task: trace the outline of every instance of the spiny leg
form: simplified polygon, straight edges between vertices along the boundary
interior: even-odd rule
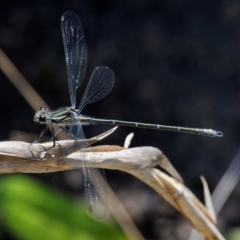
[[[60,129],[56,132],[54,136],[53,135],[49,141],[53,141],[54,137],[55,139],[56,137],[61,130],[62,132],[61,126]]]
[[[51,138],[53,142],[53,146],[49,147],[50,148],[46,148],[41,151],[40,152],[40,153],[48,150],[55,147],[56,145],[56,139],[55,138],[56,134],[55,134],[53,126],[50,127],[52,128],[49,128],[51,132],[52,134],[52,138]],[[42,137],[41,138],[43,137],[46,132],[47,128],[48,130],[48,127],[46,125],[46,130],[44,128],[45,131]],[[40,136],[41,136],[43,132],[42,132]]]
[[[46,132],[48,128],[48,127],[46,124],[44,128],[41,132],[40,135],[35,141],[30,144],[30,147],[32,144],[39,143],[40,142],[46,133]]]
[[[39,143],[43,138],[46,133],[46,132],[48,128],[48,127],[46,124],[40,135],[34,142],[29,145],[30,148],[32,145],[32,144]],[[41,150],[39,153],[44,152],[42,151],[46,151],[54,147],[55,147],[56,143],[55,138],[54,129],[52,126],[51,129],[50,128],[52,134],[52,138],[51,138],[53,141],[53,146],[50,147],[46,149]]]
[[[52,125],[51,130],[53,141],[53,146],[47,149],[49,149],[55,147],[56,143],[56,141],[54,129]]]
[[[68,134],[74,139],[77,141],[79,139],[71,133],[68,129],[65,128],[67,127],[61,126],[59,128],[64,131]]]

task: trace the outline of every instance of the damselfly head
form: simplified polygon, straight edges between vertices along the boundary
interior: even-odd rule
[[[49,118],[49,112],[47,108],[43,107],[41,108],[40,109],[40,110],[35,113],[33,121],[36,123],[45,124],[46,124],[46,123]]]

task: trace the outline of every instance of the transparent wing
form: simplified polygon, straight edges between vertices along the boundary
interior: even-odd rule
[[[82,171],[85,171],[84,175],[85,185],[85,189],[86,197],[88,205],[88,209],[93,216],[99,219],[103,219],[106,216],[108,207],[108,186],[106,181],[106,177],[104,169],[101,169],[84,167]]]
[[[114,85],[114,73],[110,68],[106,67],[96,67],[93,72],[87,87],[81,100],[78,108],[81,112],[85,105],[95,102],[105,97],[112,89]]]
[[[93,216],[100,219],[104,218],[106,216],[108,207],[108,186],[104,169],[99,169],[95,168],[95,161],[93,161],[94,157],[94,153],[92,154],[90,159],[86,159],[84,152],[79,151],[78,153],[77,159],[81,160],[82,164],[82,169],[84,177],[85,192],[88,206],[88,209]],[[74,136],[78,139],[85,139],[85,137],[80,122],[75,122],[71,126],[69,130],[72,136]],[[79,140],[75,143],[78,144],[79,149],[83,149],[84,147],[79,146]]]
[[[87,63],[87,49],[84,34],[81,23],[77,15],[73,12],[68,11],[63,14],[61,18],[61,28],[64,48],[65,54],[66,63],[68,78],[68,83],[69,91],[70,95],[71,105],[74,109],[76,106],[76,90],[80,85],[84,77],[86,69]]]

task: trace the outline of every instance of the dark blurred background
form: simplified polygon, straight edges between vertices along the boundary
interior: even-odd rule
[[[60,18],[63,12],[70,10],[77,13],[82,23],[88,48],[88,64],[85,80],[78,92],[78,102],[93,70],[97,66],[109,66],[115,73],[115,85],[111,94],[104,99],[86,107],[82,113],[90,116],[161,124],[214,129],[223,131],[224,137],[219,139],[176,133],[122,127],[104,141],[103,144],[115,144],[122,145],[127,134],[133,131],[135,135],[131,146],[153,146],[161,149],[180,173],[188,187],[202,200],[202,186],[199,178],[201,174],[205,176],[212,191],[230,163],[238,148],[240,141],[240,111],[239,107],[240,97],[240,1],[225,0],[219,1],[160,1],[146,0],[98,1],[94,0],[44,1],[7,1],[0,7],[0,46],[21,72],[52,109],[70,104],[64,55],[60,26]],[[127,174],[116,171],[106,171],[109,182],[132,216],[138,227],[146,239],[180,239],[179,235],[183,226],[187,225],[182,217],[147,186]],[[9,140],[13,131],[32,132],[36,138],[42,129],[32,121],[34,112],[1,71],[0,74],[0,103],[0,140]],[[74,182],[82,179],[77,174],[69,172],[33,176],[69,194],[77,194],[69,179],[75,174]],[[240,188],[232,194],[230,207],[228,202],[219,217],[226,229],[240,224],[239,213]],[[86,128],[86,134],[89,138],[110,128],[107,126]],[[166,226],[171,225],[170,231]],[[138,201],[139,207],[135,206]]]

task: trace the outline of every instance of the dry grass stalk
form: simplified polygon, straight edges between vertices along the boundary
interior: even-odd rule
[[[94,152],[94,167],[119,170],[129,173],[146,183],[174,207],[181,212],[184,217],[188,220],[195,229],[203,235],[205,239],[211,240],[215,239],[223,240],[224,238],[214,224],[214,220],[211,213],[209,213],[205,207],[184,184],[181,177],[171,164],[167,158],[159,149],[152,147],[140,147],[127,149],[122,147],[109,145],[110,146],[101,146],[84,149],[84,161],[88,161]],[[78,157],[83,155],[78,153],[73,147],[66,157],[61,157],[64,149],[71,144],[69,139],[64,141],[58,141],[56,147],[45,152],[41,151],[51,146],[51,142],[41,144],[35,144],[29,147],[29,143],[12,141],[6,142],[0,142],[0,156],[1,162],[0,173],[12,173],[16,172],[31,173],[41,173],[63,171],[73,169],[77,169],[82,167],[81,161]],[[90,144],[99,141],[113,132],[116,128],[84,142],[86,147]],[[155,168],[157,165],[166,170],[171,176]]]

